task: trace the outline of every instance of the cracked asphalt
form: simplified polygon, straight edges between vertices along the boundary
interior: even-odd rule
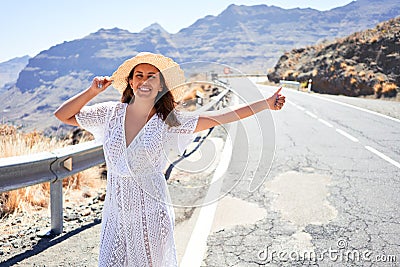
[[[400,198],[400,173],[399,168],[366,148],[372,147],[396,162],[400,162],[400,122],[391,120],[314,97],[307,93],[302,93],[289,89],[285,89],[281,92],[286,95],[287,102],[285,108],[279,112],[272,112],[276,132],[275,137],[276,147],[271,169],[262,185],[253,192],[249,192],[248,187],[250,182],[246,174],[240,176],[244,160],[252,163],[252,159],[246,159],[242,153],[234,153],[228,172],[224,178],[229,183],[240,180],[228,195],[256,204],[266,210],[264,218],[249,225],[239,225],[233,228],[211,233],[207,242],[207,250],[202,266],[400,266]],[[259,137],[250,121],[244,121],[243,127],[238,127],[238,132],[234,147],[243,152],[242,146],[256,145]],[[260,121],[270,127],[261,127],[263,134],[270,138],[273,125],[269,121],[270,113],[259,114]],[[261,92],[266,95],[273,93],[275,88],[260,86]],[[243,94],[249,92],[241,89],[245,86],[236,80],[234,87]],[[266,149],[264,157],[259,164],[264,168],[269,164],[264,161],[271,152]],[[261,181],[265,172],[248,171],[256,175],[255,179]],[[237,216],[242,212],[237,209]]]

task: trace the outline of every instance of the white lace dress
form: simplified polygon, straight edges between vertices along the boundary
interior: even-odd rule
[[[169,195],[167,185],[163,173],[169,151],[174,148],[179,154],[194,138],[193,132],[197,124],[198,116],[176,112],[181,125],[177,127],[169,127],[155,114],[137,135],[130,144],[126,144],[124,124],[127,104],[118,102],[107,102],[90,106],[85,106],[76,116],[77,122],[82,127],[93,133],[96,139],[102,142],[108,171],[107,178],[107,190],[102,219],[102,228],[100,244],[99,266],[168,266],[177,266],[176,252],[173,233],[174,225],[174,213],[169,201]]]

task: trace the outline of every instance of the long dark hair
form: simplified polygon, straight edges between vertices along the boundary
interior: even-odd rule
[[[161,72],[159,72],[160,80],[162,88],[162,91],[158,93],[155,102],[154,106],[157,114],[165,123],[171,127],[179,126],[181,124],[178,120],[174,111],[175,107],[176,107],[176,103],[172,94],[168,87],[166,85],[165,80]],[[135,96],[134,95],[133,90],[130,85],[129,80],[133,78],[135,68],[133,68],[129,74],[127,78],[127,86],[122,95],[121,100],[122,103],[129,103],[134,100]]]

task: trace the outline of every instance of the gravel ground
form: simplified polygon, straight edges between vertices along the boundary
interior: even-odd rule
[[[15,213],[8,217],[1,220],[0,234],[0,266],[13,266],[14,264],[22,266],[64,266],[59,264],[59,257],[50,257],[49,260],[55,261],[54,265],[49,263],[30,261],[31,257],[48,249],[74,236],[79,234],[85,230],[97,225],[101,223],[101,215],[105,193],[105,188],[98,188],[97,192],[91,194],[93,197],[79,198],[65,198],[70,201],[65,201],[63,213],[64,217],[63,228],[63,233],[58,236],[49,235],[50,225],[50,218],[48,209],[42,209],[35,211],[23,212]],[[84,264],[83,266],[91,266]],[[22,262],[22,264],[17,263]]]

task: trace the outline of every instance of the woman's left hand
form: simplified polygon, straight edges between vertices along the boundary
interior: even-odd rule
[[[284,106],[285,100],[285,96],[282,96],[280,93],[280,92],[282,88],[281,86],[273,95],[266,100],[269,106],[269,109],[274,110],[280,110]]]

